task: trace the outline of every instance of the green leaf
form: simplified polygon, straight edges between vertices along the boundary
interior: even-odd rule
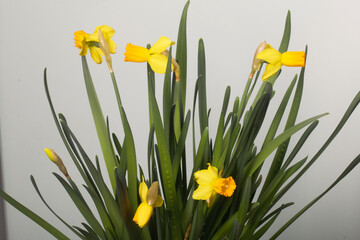
[[[182,102],[182,106],[185,107],[186,92],[187,72],[187,36],[186,32],[187,14],[190,1],[187,1],[187,2],[184,7],[181,18],[179,26],[177,42],[176,55],[176,59],[180,67],[180,77],[181,87],[183,94]]]
[[[246,180],[245,185],[241,195],[241,199],[239,209],[237,213],[237,217],[239,226],[241,230],[242,230],[245,223],[247,219],[247,216],[250,204],[251,185],[252,184],[251,177],[250,175]]]
[[[281,43],[278,51],[282,53],[287,51],[289,44],[291,32],[291,16],[290,9],[287,14],[285,25],[284,31]]]
[[[57,239],[62,240],[70,240],[70,239],[53,226],[46,221],[35,213],[17,201],[0,189],[0,197],[1,197],[10,204],[23,214],[28,217],[40,226],[47,231]]]
[[[289,128],[294,126],[298,113],[300,106],[302,96],[304,81],[304,74],[305,68],[303,67],[300,74],[299,79],[294,97],[292,104],[287,121],[285,126],[285,130],[289,129]],[[264,187],[268,187],[267,186],[280,169],[288,147],[290,141],[290,137],[279,146],[275,154],[274,160],[273,160],[267,175],[267,177],[264,184]]]
[[[31,174],[30,178],[33,185],[36,191],[40,198],[49,210],[65,225],[79,237],[82,239],[85,239],[83,235],[82,235],[66,222],[57,214],[53,210],[48,204],[45,200],[41,194],[39,189],[33,176]]]
[[[162,122],[161,117],[156,99],[154,94],[154,90],[150,91],[150,97],[151,107],[153,114],[153,118],[156,137],[158,145],[159,155],[159,164],[164,193],[165,195],[166,209],[169,213],[170,217],[170,224],[172,235],[172,239],[182,239],[181,233],[180,216],[178,210],[177,201],[174,178],[171,160],[168,146],[164,129]]]
[[[202,39],[199,40],[198,49],[198,81],[199,107],[199,112],[200,132],[202,133],[207,126],[208,128],[207,106],[206,85],[206,71],[205,54],[204,43]]]
[[[328,115],[326,112],[325,114],[321,114],[314,117],[308,119],[290,128],[282,133],[277,137],[267,144],[256,156],[252,161],[252,164],[246,167],[244,171],[246,172],[246,176],[255,172],[256,170],[264,161],[277,147],[291,136],[309,124],[322,117]]]
[[[270,240],[274,240],[275,239],[286,229],[295,221],[305,212],[319,200],[326,194],[344,178],[348,174],[360,163],[360,155],[358,155],[349,165],[337,179],[322,193],[308,204],[296,214],[282,227],[270,238]]]
[[[175,153],[173,161],[173,174],[175,178],[175,182],[176,182],[176,178],[178,174],[178,172],[180,165],[180,160],[182,155],[183,155],[185,147],[185,142],[188,130],[190,119],[190,109],[187,114],[183,125],[182,130],[178,143]],[[186,170],[187,169],[183,170],[186,171]]]
[[[101,147],[108,172],[111,184],[115,193],[116,191],[116,184],[115,180],[114,169],[116,165],[116,159],[112,147],[110,140],[110,136],[108,136],[107,126],[105,121],[99,101],[97,95],[90,73],[85,56],[82,56],[82,61],[83,71],[86,88],[91,109],[96,129],[98,137]]]
[[[77,152],[72,150],[73,149],[71,145],[72,143],[67,141],[66,137],[62,130],[53,105],[52,102],[49,91],[47,81],[47,70],[45,67],[44,72],[44,86],[47,98],[54,121],[62,140],[70,155],[77,169],[86,183],[90,186],[90,182],[88,176],[84,171],[82,167],[79,163],[74,153],[78,153]]]
[[[66,123],[63,123],[64,131],[68,132],[68,133],[74,141],[78,148],[97,186],[103,198],[104,202],[109,214],[111,220],[115,226],[121,226],[120,228],[116,228],[116,233],[119,238],[120,236],[127,237],[127,232],[123,228],[123,221],[121,217],[121,212],[118,206],[111,193],[100,174],[97,170],[76,138]]]
[[[220,169],[224,166],[222,166],[223,162],[220,161],[222,146],[223,146],[223,142],[224,126],[225,116],[227,109],[230,96],[230,87],[228,86],[225,92],[222,109],[218,125],[217,135],[216,136],[214,148],[213,159],[212,165],[219,169]]]
[[[63,186],[70,197],[80,212],[93,229],[96,233],[101,239],[106,239],[106,237],[104,231],[102,227],[95,217],[91,210],[86,203],[81,195],[75,190],[60,176],[56,173],[53,173],[55,176]]]
[[[164,127],[167,139],[168,145],[170,142],[169,143],[170,130],[170,125],[172,124],[170,121],[170,115],[173,101],[172,97],[171,82],[171,65],[172,47],[170,47],[169,54],[166,71],[165,73],[163,89],[163,115]],[[151,110],[151,106],[149,105],[149,110]],[[149,100],[149,104],[150,104],[150,98]]]
[[[190,175],[190,180],[187,192],[187,196],[193,186],[194,178],[194,173],[199,170],[202,164],[202,162],[205,150],[206,144],[208,140],[208,128],[205,128],[204,132],[202,134],[201,139],[199,144],[198,149],[196,156],[194,160],[194,164],[191,176]]]
[[[359,103],[360,101],[360,92],[357,93],[357,94],[350,104],[344,115],[335,129],[327,140],[317,153],[315,155],[307,164],[290,182],[278,193],[274,202],[275,204],[297,181],[311,166],[320,156],[330,144],[332,141],[337,135],[345,124]]]

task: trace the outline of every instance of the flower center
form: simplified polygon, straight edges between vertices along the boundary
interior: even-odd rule
[[[77,48],[82,49],[83,45],[83,42],[86,37],[90,35],[91,34],[85,33],[85,32],[81,30],[82,31],[78,31],[74,33],[75,37],[74,36],[75,43],[75,47],[79,47]]]
[[[213,183],[214,190],[218,193],[227,197],[230,197],[233,193],[236,188],[236,186],[235,182],[232,177],[227,177],[229,178],[222,178],[216,179]]]

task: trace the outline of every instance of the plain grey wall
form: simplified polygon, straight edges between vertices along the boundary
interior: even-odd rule
[[[73,42],[73,31],[82,30],[91,33],[96,26],[106,24],[117,30],[114,39],[117,44],[117,54],[113,56],[113,62],[125,108],[135,136],[138,162],[144,165],[146,157],[146,145],[148,133],[146,64],[123,63],[124,48],[128,42],[144,46],[148,43],[154,43],[162,34],[176,41],[179,20],[185,1],[154,0],[148,1],[79,0],[75,1],[66,0],[0,1],[1,33],[0,46],[0,115],[2,148],[1,152],[4,189],[8,193],[74,238],[72,234],[53,217],[39,199],[30,182],[29,175],[33,174],[41,191],[51,206],[73,225],[79,225],[82,220],[68,196],[51,173],[58,171],[45,155],[42,148],[47,147],[55,149],[68,165],[69,172],[75,181],[81,182],[62,143],[52,119],[42,84],[43,69],[47,66],[50,89],[56,110],[65,114],[71,127],[91,156],[101,153],[97,140],[83,81],[80,58]],[[193,0],[190,5],[188,17],[188,109],[191,105],[196,75],[197,42],[201,36],[204,40],[206,49],[208,82],[208,106],[212,108],[211,133],[214,136],[223,94],[227,84],[232,87],[232,102],[235,95],[240,95],[247,79],[254,51],[258,44],[265,40],[277,48],[280,42],[287,10],[292,11],[292,35],[289,50],[303,50],[307,43],[309,47],[303,100],[298,119],[300,121],[325,111],[332,113],[323,119],[299,155],[312,157],[321,146],[335,127],[350,102],[360,89],[359,67],[360,61],[360,18],[358,1],[312,0],[297,1],[277,0],[273,1],[203,0]],[[358,168],[285,232],[279,239],[358,239],[360,235],[360,168]],[[295,201],[295,205],[279,217],[271,233],[330,185],[349,163],[359,153],[360,127],[359,123],[360,109],[357,110],[332,145],[284,198],[284,202]],[[88,58],[90,67],[104,112],[110,118],[112,130],[121,135],[121,125],[106,64],[97,65]],[[10,206],[5,206],[9,240],[32,239],[50,239],[50,235]],[[285,68],[275,87],[276,94],[274,99],[272,113],[276,109],[281,97],[294,75],[299,69]],[[163,76],[157,75],[157,82],[161,85]]]

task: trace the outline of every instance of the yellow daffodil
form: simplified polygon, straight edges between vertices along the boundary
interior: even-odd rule
[[[265,82],[267,80],[277,72],[282,66],[282,65],[286,66],[295,67],[304,67],[305,65],[305,53],[304,51],[292,52],[287,52],[281,53],[273,48],[270,44],[267,44],[264,50],[261,52],[257,54],[257,58],[266,61],[268,64],[266,68],[262,77],[262,78]]]
[[[193,193],[193,199],[198,200],[206,200],[209,206],[211,206],[215,199],[217,193],[227,197],[231,196],[236,188],[236,185],[234,180],[231,176],[227,178],[222,178],[221,175],[222,171],[219,173],[217,168],[212,166],[208,163],[208,169],[195,172],[194,175],[196,181],[199,185],[197,189]]]
[[[99,64],[102,63],[102,58],[101,56],[105,54],[102,51],[99,46],[99,29],[100,29],[108,45],[109,49],[109,53],[113,54],[116,53],[116,45],[114,41],[110,38],[114,35],[115,31],[114,29],[106,25],[101,25],[103,26],[98,26],[95,30],[93,34],[89,34],[84,32],[85,31],[78,31],[74,33],[75,46],[81,49],[80,54],[82,56],[86,55],[87,53],[88,48],[89,50],[92,58],[95,62]]]
[[[149,49],[128,43],[125,49],[126,50],[125,55],[125,62],[148,62],[150,66],[154,72],[164,74],[166,71],[167,57],[162,54],[167,48],[176,43],[163,36]]]
[[[151,217],[153,212],[154,207],[159,207],[163,204],[163,200],[161,196],[159,195],[158,194],[159,185],[157,181],[153,183],[149,190],[143,178],[142,177],[142,181],[139,186],[139,195],[141,199],[142,202],[138,207],[134,216],[133,221],[137,224],[138,224],[140,228],[144,227],[147,224]]]

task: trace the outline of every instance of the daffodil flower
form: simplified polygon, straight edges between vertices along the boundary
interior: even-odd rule
[[[163,200],[161,196],[159,194],[158,196],[158,191],[159,185],[157,181],[153,183],[149,190],[143,178],[142,177],[142,181],[139,186],[139,195],[142,202],[138,207],[134,216],[133,221],[137,224],[138,224],[140,228],[144,227],[147,224],[151,217],[153,212],[154,207],[159,207],[163,204]]]
[[[86,55],[88,50],[89,50],[92,58],[95,62],[99,64],[102,63],[102,57],[104,54],[100,48],[99,45],[99,35],[98,30],[100,29],[109,47],[109,53],[113,54],[116,53],[116,45],[114,41],[110,38],[114,35],[115,31],[114,29],[106,25],[101,25],[103,26],[98,26],[95,30],[93,34],[89,34],[83,31],[78,31],[74,33],[75,46],[81,49],[80,54],[82,56]]]
[[[162,54],[167,48],[175,43],[166,37],[162,36],[150,49],[144,47],[138,46],[128,43],[125,49],[126,50],[125,55],[125,62],[148,62],[150,66],[154,72],[164,74],[166,71],[167,57]]]
[[[273,48],[270,44],[267,44],[264,50],[261,52],[257,54],[257,58],[265,61],[268,63],[266,68],[262,77],[263,81],[267,80],[277,72],[282,66],[282,65],[292,67],[304,67],[305,65],[305,53],[304,51],[292,52],[287,52],[281,53]]]
[[[208,206],[212,205],[215,199],[217,193],[227,197],[231,197],[233,193],[236,188],[236,185],[234,180],[231,176],[227,178],[222,178],[221,175],[222,171],[219,172],[217,168],[212,166],[209,162],[208,169],[195,172],[194,175],[196,181],[199,185],[197,189],[193,193],[193,199],[198,200],[207,200]]]

